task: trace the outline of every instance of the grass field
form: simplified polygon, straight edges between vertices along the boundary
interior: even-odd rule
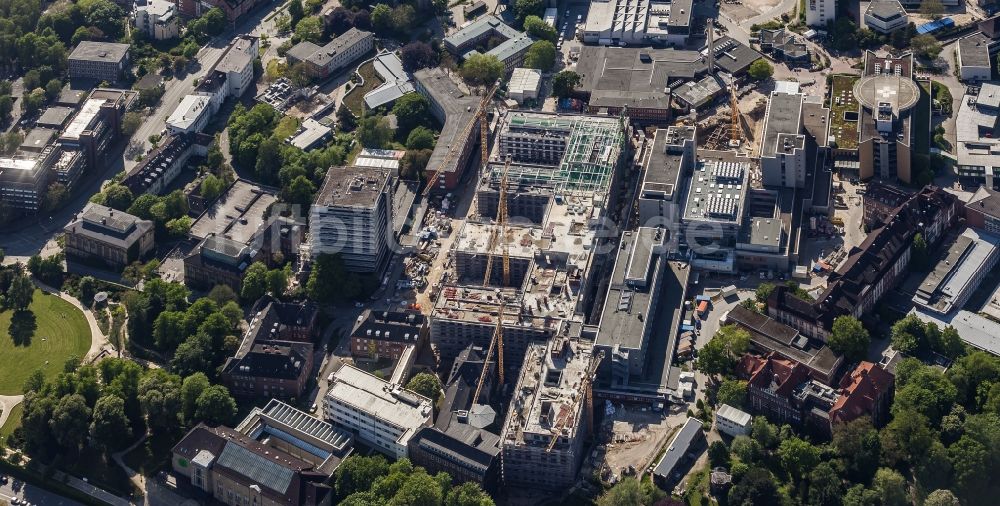
[[[4,363],[0,370],[0,395],[20,395],[25,380],[35,369],[41,369],[47,377],[52,377],[63,370],[65,361],[71,356],[84,357],[90,348],[91,340],[89,325],[83,314],[69,303],[54,295],[47,294],[35,289],[33,301],[26,312],[16,314],[10,310],[0,311],[0,357]]]
[[[0,427],[0,442],[5,441],[8,436],[20,425],[24,404],[22,401],[12,409],[8,418],[2,427]]]

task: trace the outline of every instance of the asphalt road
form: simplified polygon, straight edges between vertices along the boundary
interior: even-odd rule
[[[83,506],[79,502],[66,498],[25,482],[8,477],[10,480],[6,485],[0,485],[0,498],[8,502],[15,498],[26,500],[32,505],[49,506]]]

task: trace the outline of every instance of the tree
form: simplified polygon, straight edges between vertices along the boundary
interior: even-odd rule
[[[809,473],[808,478],[809,483],[808,502],[809,506],[839,506],[844,492],[843,482],[832,465],[828,462],[821,462]]]
[[[926,17],[934,19],[938,19],[946,11],[941,0],[922,0],[920,7],[920,13]]]
[[[385,117],[377,115],[364,115],[358,123],[356,134],[359,142],[365,147],[370,148],[384,148],[391,140],[393,135],[388,121]]]
[[[29,93],[26,93],[22,98],[22,108],[25,114],[30,116],[40,110],[45,103],[45,96],[43,88],[37,88]]]
[[[158,315],[154,322],[153,331],[153,335],[154,341],[157,347],[163,350],[172,350],[182,343],[188,335],[186,317],[185,313],[180,311],[164,311]]]
[[[406,94],[395,101],[392,112],[397,117],[397,125],[400,130],[404,132],[410,132],[416,127],[427,122],[430,106],[428,100],[420,93],[412,92]]]
[[[471,85],[478,86],[486,86],[491,85],[501,78],[505,70],[504,64],[498,60],[496,56],[486,54],[478,53],[472,55],[466,59],[461,68],[460,73],[463,79]]]
[[[848,478],[854,482],[863,482],[873,475],[878,466],[881,449],[878,431],[873,426],[870,417],[861,417],[849,422],[836,424],[833,428],[832,446],[836,454],[844,463]]]
[[[956,399],[958,394],[957,388],[937,370],[929,367],[924,367],[916,372],[903,388],[897,389],[892,408],[893,413],[902,412],[914,412],[923,415],[933,424],[939,423],[942,417],[950,412],[952,405]]]
[[[842,501],[844,506],[880,506],[880,499],[877,491],[867,488],[862,483],[849,488]]]
[[[797,480],[805,474],[809,473],[820,461],[820,449],[808,442],[797,437],[792,437],[781,442],[777,451],[778,456],[783,467]]]
[[[466,482],[450,489],[444,502],[444,506],[494,506],[494,502],[490,496],[485,492],[475,482]]]
[[[432,149],[419,149],[415,150],[407,150],[404,155],[400,160],[400,178],[407,180],[416,180],[420,179],[420,175],[426,167],[433,153]]]
[[[975,491],[984,487],[985,483],[991,479],[992,469],[989,459],[989,452],[983,444],[968,435],[963,435],[956,443],[947,449],[950,462],[954,472],[954,482],[960,492],[965,497],[973,496]]]
[[[131,436],[131,430],[125,410],[125,401],[117,395],[106,395],[98,399],[93,410],[93,416],[90,428],[90,434],[96,444],[108,452],[122,447],[127,444]]]
[[[527,17],[533,15],[537,17],[542,15],[545,7],[543,0],[516,0],[514,4],[514,11],[518,20],[525,21]]]
[[[203,392],[209,388],[210,383],[207,377],[204,373],[199,372],[184,378],[181,388],[181,394],[182,412],[184,419],[190,423],[194,418],[197,407],[197,401]]]
[[[432,400],[435,405],[441,396],[441,383],[438,377],[432,373],[425,372],[414,375],[407,384],[406,388]]]
[[[933,60],[939,55],[942,50],[941,45],[933,35],[925,34],[913,36],[910,45],[916,54],[924,58]]]
[[[405,70],[412,72],[424,68],[432,67],[438,64],[438,54],[429,44],[419,41],[414,41],[403,46],[400,51],[400,58]]]
[[[0,98],[0,120],[4,121],[10,117],[13,111],[13,98],[9,95],[2,95]]]
[[[389,472],[389,465],[383,456],[377,455],[369,457],[354,455],[344,460],[335,472],[334,484],[339,497],[346,497],[357,492],[367,492],[379,478],[386,476]]]
[[[312,203],[313,195],[316,190],[315,186],[305,175],[299,175],[283,188],[281,194],[283,201],[292,204],[297,204],[306,208]]]
[[[204,390],[197,399],[196,404],[195,418],[205,423],[213,426],[230,424],[237,412],[236,403],[226,388],[220,385],[213,385]]]
[[[175,238],[182,238],[188,234],[193,223],[193,219],[188,216],[184,216],[167,221],[164,226],[169,236]]]
[[[181,392],[181,382],[179,377],[169,373],[162,369],[150,369],[139,382],[138,397],[142,413],[145,417],[148,425],[152,428],[163,430],[175,427],[181,420],[182,409]]]
[[[295,35],[302,41],[315,42],[313,43],[319,42],[322,36],[323,28],[320,18],[315,16],[312,16],[301,19],[295,26]]]
[[[941,339],[939,352],[948,357],[953,359],[957,358],[965,352],[965,346],[957,330],[950,325],[945,327],[941,333]]]
[[[423,126],[418,126],[412,130],[411,130],[407,138],[406,145],[407,150],[433,149],[436,142],[433,131]]]
[[[338,124],[341,131],[349,132],[354,130],[357,125],[357,121],[354,115],[346,105],[342,102],[337,111],[336,115]]]
[[[371,20],[373,27],[380,36],[388,35],[394,28],[392,20],[392,8],[383,3],[379,3],[371,10]]]
[[[142,126],[142,117],[138,112],[130,111],[125,114],[122,121],[122,135],[126,137],[130,137]]]
[[[523,26],[525,31],[530,35],[541,40],[546,40],[554,43],[558,38],[558,33],[555,28],[547,23],[538,16],[534,15],[529,15],[524,20]]]
[[[960,502],[950,490],[944,489],[940,489],[932,492],[928,495],[923,504],[925,506],[960,506]]]
[[[283,162],[281,151],[281,141],[276,137],[272,135],[260,142],[255,153],[252,148],[248,150],[240,150],[248,156],[252,156],[257,160],[253,163],[257,177],[265,181],[274,181]],[[241,163],[242,166],[251,165],[248,163]],[[247,140],[252,143],[256,140]]]
[[[770,472],[760,467],[751,467],[743,476],[730,490],[728,496],[728,503],[732,505],[751,505],[776,504],[780,503],[778,489]]]
[[[882,450],[882,460],[891,465],[896,465],[900,463],[916,463],[923,459],[928,452],[934,440],[934,435],[929,428],[929,423],[926,417],[920,413],[895,410],[892,421],[885,427],[879,433]]]
[[[746,350],[749,344],[750,336],[748,332],[734,325],[728,325],[721,328],[703,348],[699,354],[697,361],[697,368],[709,375],[723,374],[732,370],[739,358]]]
[[[709,445],[708,452],[709,460],[712,467],[728,467],[730,456],[729,450],[723,441],[714,441]]]
[[[552,42],[545,40],[535,42],[531,45],[525,55],[524,65],[528,68],[539,69],[543,71],[547,71],[551,69],[555,63],[556,49]]]
[[[558,73],[553,77],[552,84],[552,95],[561,98],[570,97],[574,92],[575,88],[581,84],[582,80],[580,75],[573,71],[565,70]]]
[[[45,95],[48,100],[53,100],[59,96],[62,90],[63,84],[59,79],[53,78],[46,83],[44,90]]]
[[[666,494],[650,483],[641,483],[634,477],[625,477],[599,497],[596,502],[597,506],[618,506],[622,505],[637,506],[650,506],[666,496]]]
[[[208,174],[202,181],[200,187],[200,195],[207,201],[211,201],[218,197],[224,190],[225,184],[223,180],[213,174]]]
[[[755,292],[755,299],[757,302],[766,304],[769,297],[774,290],[775,286],[770,283],[761,283],[757,288]]]
[[[751,437],[760,444],[761,448],[772,449],[776,448],[780,441],[780,435],[777,427],[769,422],[765,417],[759,416],[753,418],[751,425]]]
[[[831,335],[827,343],[832,351],[844,355],[850,363],[864,358],[870,344],[869,332],[864,328],[859,320],[851,316],[844,315],[836,318],[833,323]]]
[[[272,269],[267,273],[266,277],[267,291],[276,297],[279,297],[283,295],[288,283],[287,275],[285,271],[281,269]]]
[[[906,481],[905,478],[896,471],[888,468],[881,468],[875,474],[872,484],[873,488],[878,492],[882,506],[904,506],[910,504]]]
[[[748,70],[748,74],[755,80],[764,80],[770,78],[773,74],[773,66],[763,58],[753,61]]]
[[[60,445],[65,448],[69,449],[75,454],[83,444],[88,432],[88,425],[91,415],[91,411],[82,395],[75,394],[62,397],[54,408],[49,424],[53,434]]]
[[[928,266],[929,260],[928,246],[922,234],[917,232],[914,236],[911,251],[911,260],[910,265],[912,270],[919,272],[926,272]]]
[[[29,277],[21,273],[19,273],[14,276],[9,289],[6,295],[8,304],[14,309],[18,311],[22,311],[27,309],[32,300],[34,291],[34,286]]]
[[[287,11],[290,18],[292,24],[296,23],[304,17],[305,12],[302,0],[291,0],[288,4]]]
[[[746,381],[726,379],[720,384],[717,393],[717,404],[726,404],[738,408],[742,408],[747,397],[748,386]]]
[[[112,183],[105,188],[102,192],[104,196],[104,205],[119,211],[126,211],[131,205],[134,199],[130,190],[126,187],[117,183]]]
[[[891,332],[891,341],[893,348],[902,353],[913,355],[927,347],[925,327],[923,322],[914,314],[910,314],[905,317],[895,322],[892,327]]]
[[[217,305],[222,306],[226,305],[229,302],[236,302],[238,298],[232,288],[227,285],[221,284],[214,286],[207,296],[210,299],[214,301]]]

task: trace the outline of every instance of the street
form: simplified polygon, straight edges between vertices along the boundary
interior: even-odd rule
[[[9,480],[6,484],[0,485],[0,499],[4,500],[9,502],[15,498],[28,502],[33,505],[46,506],[83,506],[78,502],[48,491],[41,488],[7,476]]]

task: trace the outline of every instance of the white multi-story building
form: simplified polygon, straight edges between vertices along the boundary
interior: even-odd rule
[[[834,21],[837,5],[836,0],[806,0],[806,24],[810,26],[825,27],[828,22]]]
[[[765,118],[764,136],[761,148],[760,164],[763,177],[763,183],[768,186],[796,187],[800,188],[805,186],[806,172],[806,155],[805,136],[802,132],[802,110],[804,96],[796,90],[792,92],[776,91],[771,93]]]
[[[728,435],[734,437],[741,435],[748,435],[750,431],[752,416],[747,413],[731,406],[727,404],[724,404],[716,411],[715,418],[716,429],[720,432]]]
[[[353,272],[382,274],[391,255],[390,242],[392,235],[392,179],[389,170],[369,167],[333,167],[327,171],[324,182],[310,210],[310,231],[307,243],[309,257],[314,259],[324,253],[340,253],[347,269]]]
[[[350,430],[360,440],[382,453],[396,459],[408,457],[408,441],[420,428],[432,426],[433,411],[430,399],[405,389],[401,386],[389,383],[349,364],[344,364],[335,374],[323,402],[324,418],[336,426]]]
[[[149,37],[156,40],[164,40],[178,37],[179,33],[178,15],[176,4],[169,0],[134,0],[133,5],[134,22],[136,29],[143,32]]]

